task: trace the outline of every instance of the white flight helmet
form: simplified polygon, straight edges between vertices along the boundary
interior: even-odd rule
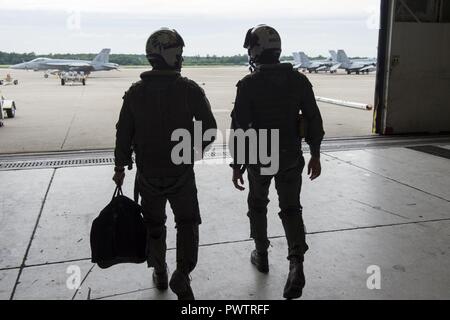
[[[161,60],[166,63],[170,68],[181,69],[183,46],[184,48],[184,42],[182,38],[176,30],[167,28],[160,28],[151,34],[147,41],[146,46],[146,56],[150,63],[154,62],[159,63]]]
[[[258,63],[261,56],[265,51],[271,51],[275,54],[281,55],[281,39],[277,31],[273,28],[264,24],[260,24],[248,30],[245,39],[244,44],[244,48],[248,49],[249,59],[250,57],[250,63]]]

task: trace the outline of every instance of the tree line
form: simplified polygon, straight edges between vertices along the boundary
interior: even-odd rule
[[[97,54],[90,53],[68,54],[56,54],[38,55],[33,52],[27,53],[9,53],[0,51],[0,65],[11,65],[32,60],[38,57],[44,57],[56,59],[65,59],[84,60],[91,61]],[[207,56],[183,56],[184,60],[183,64],[188,66],[203,65],[245,65],[248,61],[247,55],[239,55],[227,56],[205,55]],[[145,55],[141,54],[110,54],[109,61],[124,66],[134,66],[149,65]],[[311,60],[326,59],[326,57],[320,55],[316,57],[309,57]],[[280,60],[293,60],[293,56],[282,56]]]
[[[27,53],[9,53],[0,51],[0,65],[11,65],[32,60],[38,57],[43,57],[57,59],[65,59],[84,60],[91,61],[97,54],[88,53],[70,54],[56,54],[38,55],[33,52]],[[247,63],[248,59],[247,55],[219,56],[211,55],[202,56],[198,55],[196,56],[183,56],[184,61],[183,65],[243,65]],[[110,54],[109,59],[110,62],[125,66],[130,66],[134,65],[138,66],[143,65],[149,65],[145,55],[135,54]],[[281,59],[288,60],[293,58],[288,56]]]

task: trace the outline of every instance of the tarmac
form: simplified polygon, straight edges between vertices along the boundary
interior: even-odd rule
[[[450,299],[450,293],[450,171],[449,158],[397,146],[322,152],[323,175],[312,183],[305,174],[301,195],[309,249],[305,258],[306,285],[302,299]],[[89,234],[92,221],[110,200],[114,189],[111,164],[19,170],[0,170],[1,191],[0,196],[0,299],[176,299],[171,291],[160,292],[153,287],[150,270],[143,264],[123,264],[103,270],[90,262]],[[250,263],[250,253],[253,248],[246,212],[246,192],[239,192],[232,187],[230,167],[213,159],[195,165],[200,205],[203,222],[200,229],[200,248],[198,265],[192,274],[192,285],[197,299],[282,299],[282,292],[288,271],[287,246],[278,212],[276,194],[272,184],[269,207],[270,271],[267,275],[260,274]],[[175,269],[175,231],[171,212],[168,206],[168,264],[171,271]],[[127,172],[124,189],[126,195],[132,197],[133,172]],[[440,143],[440,150],[450,150],[450,143]]]
[[[20,83],[16,86],[1,86],[0,90],[8,99],[16,100],[17,110],[15,119],[4,119],[5,126],[0,130],[0,153],[6,153],[79,150],[110,148],[114,147],[115,128],[124,93],[132,83],[138,81],[140,73],[147,69],[141,68],[122,68],[121,71],[97,72],[90,74],[85,87],[80,84],[61,86],[58,78],[54,75],[45,80],[42,72],[0,69],[0,78],[5,77],[8,72]],[[204,89],[211,103],[219,128],[223,132],[230,127],[230,116],[236,93],[236,83],[249,72],[245,66],[239,67],[187,67],[182,69],[182,74],[198,82]],[[338,74],[307,74],[313,85],[316,95],[331,98],[369,104],[373,105],[375,81],[375,75],[348,75],[340,71]],[[328,104],[319,102],[327,138],[371,135],[373,112]]]

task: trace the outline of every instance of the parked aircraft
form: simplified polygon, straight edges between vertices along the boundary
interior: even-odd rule
[[[109,56],[111,49],[102,49],[100,53],[91,61],[68,59],[37,58],[28,62],[25,62],[13,65],[9,68],[18,69],[40,71],[45,71],[44,77],[47,78],[49,73],[58,74],[64,71],[68,71],[83,72],[87,75],[92,72],[97,71],[102,71],[117,70],[119,66],[118,64],[109,62]]]
[[[294,68],[306,70],[310,73],[314,72],[317,73],[320,71],[330,72],[331,73],[335,73],[339,67],[339,63],[338,63],[331,58],[324,60],[319,60],[311,61],[304,52],[294,52],[293,54],[295,65],[294,63]]]
[[[364,73],[368,73],[372,71],[376,71],[376,60],[372,59],[366,59],[350,60],[344,50],[338,50],[336,57],[336,60],[339,64],[339,68],[346,70],[347,74],[355,73],[357,74]],[[329,51],[333,58],[332,50]]]

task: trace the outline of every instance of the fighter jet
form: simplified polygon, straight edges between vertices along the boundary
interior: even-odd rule
[[[344,50],[338,50],[335,60],[340,64],[338,68],[346,70],[347,74],[351,74],[353,71],[357,74],[364,73],[368,73],[376,70],[376,60],[372,59],[368,59],[350,60]],[[330,50],[330,54],[333,56],[332,50]]]
[[[294,68],[307,70],[310,73],[314,72],[317,73],[320,71],[330,72],[331,73],[335,73],[339,67],[339,63],[338,63],[331,58],[325,60],[321,60],[311,61],[304,52],[294,52],[293,55],[295,63]]]
[[[44,77],[48,78],[48,73],[60,73],[64,71],[69,71],[82,72],[86,75],[95,71],[102,71],[117,70],[119,66],[118,64],[109,62],[109,56],[111,49],[101,49],[101,52],[91,61],[68,59],[37,58],[28,62],[25,62],[13,65],[9,68],[18,69],[40,71],[45,71]]]

